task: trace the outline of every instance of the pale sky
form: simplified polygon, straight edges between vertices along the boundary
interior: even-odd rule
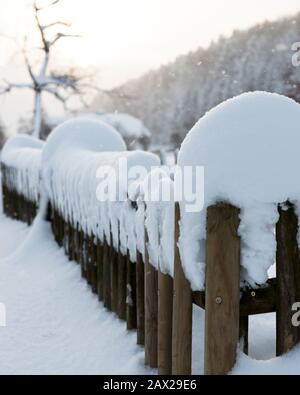
[[[234,29],[244,29],[267,19],[271,20],[300,11],[300,0],[62,0],[62,4],[53,8],[46,16],[49,21],[59,19],[73,22],[72,31],[82,34],[82,38],[64,41],[57,50],[55,58],[57,64],[63,66],[72,65],[92,68],[98,71],[100,85],[106,89],[119,84],[129,79],[137,77],[150,69],[173,60],[177,56],[188,52],[202,46],[206,46],[221,35],[229,36]],[[32,19],[31,0],[0,0],[0,34],[9,37],[15,37],[20,45],[25,32],[29,37],[29,44],[36,45]],[[0,82],[4,77],[16,81],[26,78],[19,58],[15,55],[17,47],[13,40],[0,36]],[[14,127],[17,118],[28,115],[31,107],[31,97],[26,93],[15,93],[6,98],[0,97],[0,116],[10,127]],[[60,111],[60,107],[49,103],[50,112]],[[48,0],[41,0],[42,4]]]

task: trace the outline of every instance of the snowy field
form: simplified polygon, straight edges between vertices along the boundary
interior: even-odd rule
[[[52,237],[48,224],[42,223],[37,225],[24,244],[20,245],[28,233],[28,228],[23,224],[1,217],[0,222],[0,301],[7,306],[7,327],[0,329],[0,374],[141,374],[152,373],[143,366],[143,350],[136,345],[136,333],[127,333],[125,323],[121,322],[112,314],[107,312],[91,293],[85,281],[81,280],[79,266],[67,260],[62,251],[56,245]]]
[[[136,334],[127,332],[125,323],[118,320],[113,314],[106,311],[81,278],[79,266],[67,260],[62,250],[58,248],[54,241],[48,224],[38,221],[31,230],[25,225],[1,216],[0,221],[0,301],[6,304],[7,312],[7,327],[0,329],[0,374],[149,374],[156,373],[144,367],[144,350],[136,345]],[[272,314],[250,319],[250,356],[259,359],[275,358],[275,316]],[[282,359],[263,362],[253,360],[241,355],[234,373],[300,373],[300,360],[298,349]],[[193,374],[203,374],[204,314],[200,309],[195,308],[194,315],[193,342]]]

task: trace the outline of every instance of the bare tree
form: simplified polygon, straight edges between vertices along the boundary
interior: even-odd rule
[[[47,93],[57,99],[66,107],[68,99],[74,95],[78,95],[83,103],[83,91],[90,86],[87,80],[88,76],[80,76],[72,69],[65,73],[54,72],[49,70],[49,64],[53,48],[58,42],[64,39],[79,37],[78,35],[64,33],[60,30],[64,28],[69,28],[71,24],[61,21],[57,21],[47,24],[43,24],[41,20],[41,14],[49,8],[57,5],[62,0],[52,0],[47,5],[39,6],[37,0],[35,0],[33,4],[36,26],[40,35],[41,45],[40,49],[43,54],[40,66],[37,71],[34,70],[29,59],[26,37],[24,41],[23,55],[26,68],[31,81],[27,83],[12,83],[8,81],[4,81],[4,86],[0,87],[0,94],[5,94],[10,92],[15,89],[29,89],[33,91],[35,96],[34,103],[34,111],[32,131],[32,136],[39,137],[42,124],[42,99],[43,93]]]

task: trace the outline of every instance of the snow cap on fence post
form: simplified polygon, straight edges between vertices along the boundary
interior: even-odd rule
[[[219,105],[207,113],[192,129],[184,141],[180,150],[178,161],[180,169],[189,166],[194,169],[199,166],[204,166],[204,209],[197,213],[186,213],[186,202],[181,203],[181,236],[180,245],[184,269],[195,291],[204,289],[205,265],[206,212],[208,206],[221,202],[227,202],[241,209],[239,233],[242,238],[242,280],[254,285],[266,283],[268,270],[275,260],[276,243],[273,229],[278,220],[277,204],[288,200],[297,201],[300,195],[299,173],[300,163],[299,149],[300,145],[300,105],[291,99],[280,95],[263,92],[244,93]]]
[[[1,157],[1,161],[5,166],[13,168],[17,172],[17,176],[13,178],[10,178],[11,185],[18,194],[24,196],[27,200],[36,204],[38,201],[40,190],[40,180],[41,162],[42,150],[44,146],[44,142],[31,136],[23,134],[19,134],[8,139],[2,150]]]
[[[64,211],[64,215],[73,221],[79,223],[86,228],[86,231],[90,234],[92,229],[86,219],[92,214],[89,211],[92,205],[95,206],[96,198],[96,173],[98,165],[94,158],[102,152],[126,152],[126,146],[122,138],[116,130],[103,122],[92,119],[84,118],[79,118],[65,122],[54,129],[47,139],[43,152],[42,159],[42,170],[43,186],[50,200],[53,201],[60,212]],[[85,202],[83,206],[80,205]]]

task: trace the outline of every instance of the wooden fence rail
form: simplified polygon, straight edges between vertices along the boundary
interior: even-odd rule
[[[300,342],[300,329],[292,326],[292,305],[300,300],[300,260],[297,240],[298,220],[293,206],[289,204],[284,210],[279,206],[280,219],[276,228],[277,246],[277,278],[269,280],[265,285],[256,289],[240,289],[241,240],[238,235],[239,217],[239,209],[227,204],[219,204],[209,208],[207,215],[206,264],[206,288],[204,292],[193,292],[182,267],[178,245],[180,212],[179,203],[175,205],[174,265],[174,278],[156,270],[149,262],[147,233],[145,239],[145,252],[144,256],[137,250],[137,263],[131,263],[129,252],[125,257],[118,248],[113,248],[112,237],[99,240],[94,234],[86,234],[78,225],[67,222],[55,206],[51,205],[49,218],[55,240],[64,250],[69,259],[80,264],[82,276],[105,307],[127,323],[127,330],[137,330],[137,344],[145,346],[145,363],[152,368],[158,368],[159,374],[167,375],[192,374],[192,320],[193,304],[206,310],[205,321],[205,374],[228,374],[235,365],[237,348],[241,340],[247,353],[249,316],[274,312],[277,316],[277,355],[282,355]],[[2,178],[4,211],[9,217],[31,223],[37,211],[37,202],[30,202],[10,188],[6,183],[5,172]]]

